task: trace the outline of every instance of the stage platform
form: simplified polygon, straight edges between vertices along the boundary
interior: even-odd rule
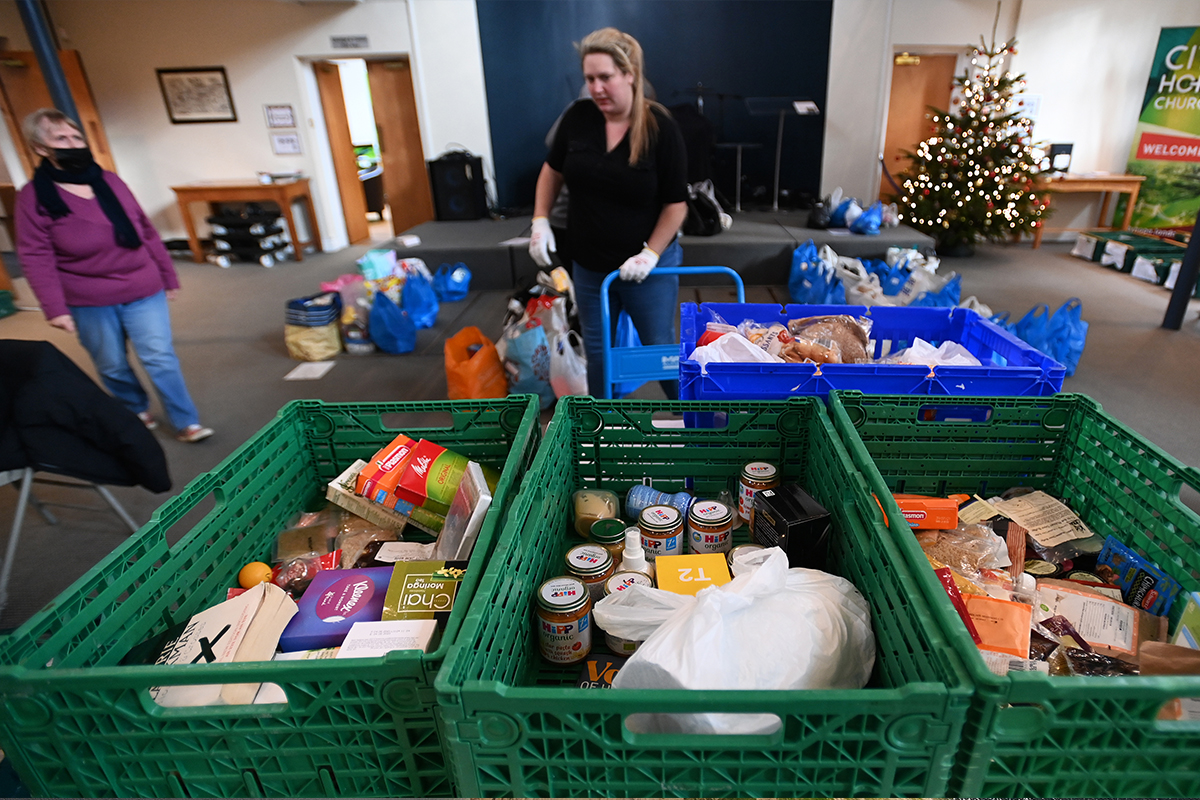
[[[739,273],[747,285],[786,285],[794,248],[811,238],[819,246],[829,244],[838,255],[866,258],[882,258],[889,246],[933,248],[933,239],[905,225],[887,229],[875,236],[854,235],[845,230],[813,230],[805,227],[806,211],[745,211],[734,216],[733,227],[713,237],[682,237],[685,266],[729,266]],[[529,236],[530,216],[464,221],[427,222],[404,232],[420,237],[420,244],[412,247],[395,244],[399,257],[420,257],[432,271],[441,264],[463,262],[472,270],[472,289],[507,289],[530,284],[538,271],[522,239]]]

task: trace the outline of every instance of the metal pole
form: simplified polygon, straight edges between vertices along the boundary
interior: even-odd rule
[[[1171,330],[1180,329],[1200,271],[1200,211],[1198,211],[1191,238],[1185,252],[1178,276],[1161,327]]]
[[[40,0],[17,0],[17,5],[29,39],[38,60],[45,81],[55,107],[79,124],[80,120],[66,77],[59,59],[54,36],[41,4]]]
[[[779,207],[778,203],[779,199],[780,183],[780,170],[782,147],[782,140],[786,110],[781,109],[779,115],[774,182],[774,193],[773,210],[778,211]]]

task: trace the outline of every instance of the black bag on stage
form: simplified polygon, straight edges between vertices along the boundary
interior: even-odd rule
[[[717,200],[710,179],[688,185],[688,213],[682,227],[683,234],[694,236],[711,236],[720,233],[723,229],[721,218],[722,210]]]

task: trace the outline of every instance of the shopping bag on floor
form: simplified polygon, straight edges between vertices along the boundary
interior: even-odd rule
[[[792,263],[788,284],[789,292],[793,302],[799,304],[822,304],[829,291],[829,283],[833,278],[832,266],[825,263],[812,239],[793,250]]]
[[[402,305],[417,329],[432,327],[436,322],[439,309],[438,301],[430,281],[422,272],[414,270],[406,275],[402,296]]]
[[[1018,337],[1045,354],[1051,355],[1051,349],[1049,343],[1049,328],[1050,312],[1047,304],[1040,304],[1035,306],[1020,320],[1015,324],[1013,331]]]
[[[1081,318],[1082,311],[1080,298],[1069,298],[1052,316],[1048,324],[1048,343],[1050,350],[1048,354],[1066,367],[1066,376],[1072,376],[1075,371],[1085,346],[1089,324]]]
[[[628,313],[623,308],[618,317],[616,332],[616,347],[625,348],[634,348],[642,346],[639,335]],[[612,385],[612,398],[619,398],[633,393],[643,386],[645,382],[625,381]],[[593,369],[602,369],[603,365],[595,364]]]
[[[445,370],[447,383],[447,397],[452,400],[503,397],[509,392],[504,369],[493,343],[475,326],[467,326],[446,340],[444,347]]]
[[[369,336],[378,349],[386,353],[397,354],[412,352],[416,345],[416,328],[406,311],[401,309],[383,292],[376,292],[368,322]]]
[[[438,300],[442,302],[450,302],[459,301],[466,298],[469,290],[469,283],[472,275],[468,267],[462,261],[451,266],[443,263],[438,269],[433,278],[433,289]]]
[[[579,336],[574,330],[568,330],[555,336],[551,347],[550,378],[551,384],[556,396],[561,397],[569,395],[588,395],[587,376],[587,362]],[[576,340],[573,344],[572,337]]]
[[[506,344],[504,359],[504,366],[507,376],[509,393],[534,393],[539,395],[541,409],[548,409],[556,399],[550,383],[550,353],[545,330],[539,322],[533,321],[530,328],[520,324],[512,326],[505,334]]]

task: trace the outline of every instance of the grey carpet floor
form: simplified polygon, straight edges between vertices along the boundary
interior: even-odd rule
[[[299,363],[289,359],[282,337],[283,308],[288,299],[317,292],[319,283],[355,269],[355,261],[366,248],[358,247],[268,269],[241,263],[227,269],[184,261],[176,262],[184,289],[172,309],[176,348],[203,421],[217,431],[213,438],[198,444],[179,444],[165,428],[158,431],[177,492],[256,433],[289,400],[307,398],[335,401],[380,401],[444,399],[443,339],[466,325],[477,325],[493,339],[499,336],[507,292],[472,292],[466,300],[444,305],[436,327],[419,332],[416,352],[401,356],[340,356],[327,376],[317,381],[285,381],[283,377]],[[1193,301],[1181,332],[1160,329],[1168,292],[1070,256],[1067,244],[1047,243],[1037,251],[1027,245],[981,246],[975,258],[943,262],[942,271],[956,270],[963,274],[964,295],[973,294],[997,311],[1009,310],[1016,318],[1040,301],[1054,308],[1073,295],[1082,298],[1085,319],[1091,324],[1087,348],[1076,374],[1063,389],[1088,394],[1102,403],[1106,410],[1188,465],[1200,465],[1200,438],[1194,416],[1200,391],[1200,301]],[[59,525],[48,525],[34,512],[28,513],[14,564],[9,603],[0,619],[0,630],[16,627],[81,576],[124,540],[127,534],[115,516],[104,512],[61,510]],[[46,325],[39,311],[25,311],[0,321],[0,338],[50,340],[95,376],[89,359],[73,337]],[[144,522],[167,497],[136,488],[118,488],[113,491],[138,522]],[[747,287],[750,302],[787,302],[785,285]],[[11,487],[0,487],[0,522],[6,537],[15,509],[17,492]],[[680,300],[730,300],[732,294],[724,287],[685,289]],[[75,492],[50,488],[46,497],[70,501]],[[26,284],[18,280],[20,305],[34,302]],[[638,396],[662,397],[657,385],[649,385]]]

